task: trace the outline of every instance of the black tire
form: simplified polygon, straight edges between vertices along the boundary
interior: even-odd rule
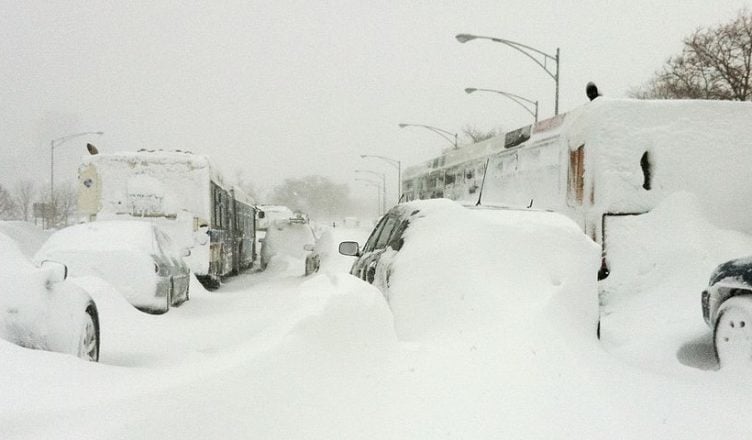
[[[100,335],[98,315],[96,308],[92,303],[85,309],[85,321],[82,329],[81,330],[81,337],[79,344],[78,357],[87,361],[98,362],[99,358],[100,342]]]

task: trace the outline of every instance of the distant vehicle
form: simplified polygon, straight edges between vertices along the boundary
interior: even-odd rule
[[[228,184],[208,157],[180,151],[142,150],[138,152],[125,152],[87,156],[79,167],[78,200],[79,213],[88,221],[113,220],[128,220],[149,221],[159,225],[180,248],[187,248],[192,251],[186,261],[197,278],[208,288],[219,288],[221,278],[238,273],[252,266],[256,254],[255,203],[238,188]]]
[[[121,292],[128,302],[140,310],[150,313],[165,313],[173,306],[178,306],[189,299],[190,270],[168,235],[152,223],[132,221],[99,221],[71,226],[56,232],[49,238],[35,256],[35,261],[54,260],[66,264],[72,276],[97,276],[108,282]],[[183,255],[189,252],[185,249]]]
[[[710,278],[708,287],[701,293],[701,301],[703,317],[706,323],[713,329],[714,335],[713,339],[715,352],[721,367],[736,365],[752,365],[752,257],[746,257],[732,260],[719,265],[713,272]]]
[[[320,256],[316,246],[317,241],[313,230],[303,217],[296,217],[286,220],[275,220],[267,230],[261,248],[261,267],[264,271],[274,258],[285,259],[290,259],[294,261],[304,260],[304,275],[307,276],[318,271],[320,266]]]
[[[100,346],[100,324],[97,308],[91,297],[82,289],[67,279],[67,269],[65,265],[58,262],[43,260],[39,266],[34,265],[20,250],[15,242],[4,234],[0,232],[0,253],[3,259],[3,271],[0,275],[0,337],[23,347],[71,354],[90,361],[98,361]]]

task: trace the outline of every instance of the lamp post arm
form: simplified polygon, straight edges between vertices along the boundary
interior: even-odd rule
[[[476,36],[473,38],[482,39],[487,39],[495,42],[504,44],[520,52],[531,59],[542,68],[548,74],[555,80],[558,80],[558,66],[559,62],[558,51],[556,56],[544,52],[540,50],[527,45],[510,40],[495,37],[481,36]],[[557,64],[556,72],[551,72],[545,62],[548,58]],[[544,60],[543,63],[529,52],[533,52],[542,56]]]
[[[457,141],[458,137],[457,133],[454,133],[432,126],[420,124],[398,124],[400,128],[410,127],[408,126],[422,127],[428,129],[444,138],[454,146],[454,148],[458,148],[458,143]],[[449,136],[453,136],[453,139],[449,137]]]
[[[527,98],[511,93],[498,90],[491,89],[473,88],[466,88],[465,90],[467,94],[477,91],[483,91],[496,93],[506,97],[515,102],[522,107],[535,118],[536,123],[537,122],[538,116],[538,101],[533,101]],[[532,105],[534,109],[534,111],[529,108],[525,103],[528,103]]]

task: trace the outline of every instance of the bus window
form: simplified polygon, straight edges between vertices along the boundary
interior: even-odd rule
[[[570,206],[581,205],[583,201],[584,191],[584,145],[580,145],[576,150],[569,152],[568,192],[568,202]]]

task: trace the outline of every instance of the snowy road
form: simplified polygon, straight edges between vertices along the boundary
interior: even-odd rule
[[[205,439],[209,438],[318,439],[347,438],[400,439],[471,438],[715,438],[721,433],[744,434],[747,425],[738,418],[752,408],[747,398],[752,388],[750,380],[676,365],[675,375],[661,375],[627,365],[607,352],[592,338],[577,337],[553,317],[562,312],[553,307],[516,318],[500,312],[498,325],[469,332],[455,339],[403,342],[396,337],[393,316],[379,291],[346,274],[351,259],[332,254],[324,257],[321,273],[307,278],[272,272],[245,274],[227,282],[219,291],[207,293],[194,283],[190,302],[159,317],[138,312],[107,287],[92,278],[79,281],[94,291],[103,321],[103,346],[100,364],[85,363],[69,356],[20,348],[0,341],[3,363],[0,378],[0,439]],[[342,239],[364,240],[367,231],[336,231],[331,245]]]

